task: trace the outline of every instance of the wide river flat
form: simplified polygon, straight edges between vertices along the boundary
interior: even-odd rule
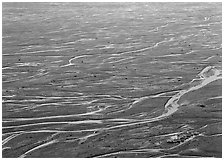
[[[222,157],[222,77],[221,73],[222,55],[222,16],[221,3],[3,3],[2,26],[2,148],[3,157],[36,157],[40,158],[49,157],[130,157],[134,158],[149,157]]]

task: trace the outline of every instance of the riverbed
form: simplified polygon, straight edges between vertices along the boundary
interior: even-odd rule
[[[121,158],[176,157],[222,157],[222,151],[222,47],[222,12],[221,3],[91,3],[3,3],[2,26],[2,148],[3,157],[56,158],[117,157]]]

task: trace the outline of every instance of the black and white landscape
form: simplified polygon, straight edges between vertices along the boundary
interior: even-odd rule
[[[2,3],[2,144],[2,157],[35,157],[39,158],[56,157],[84,158],[91,157],[117,157],[122,158],[129,157],[133,158],[152,157],[222,157],[222,77],[221,73],[222,39],[222,3],[216,3],[88,3],[6,3]]]

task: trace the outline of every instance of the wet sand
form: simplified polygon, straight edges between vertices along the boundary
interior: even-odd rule
[[[221,58],[222,54],[221,41],[221,3],[78,3],[3,3],[2,74],[2,151],[3,157],[34,157],[38,158],[55,157],[72,157],[76,158],[99,157],[139,158],[146,157],[189,157],[222,157],[222,91]]]

